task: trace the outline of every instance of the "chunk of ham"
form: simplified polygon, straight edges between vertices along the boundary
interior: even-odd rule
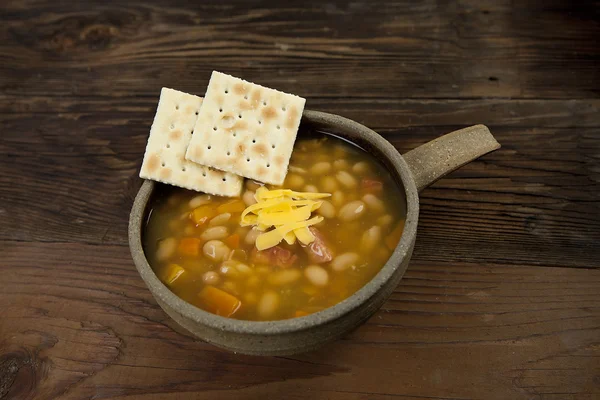
[[[331,261],[334,255],[332,249],[328,245],[322,233],[316,228],[311,226],[309,229],[315,237],[314,241],[308,245],[301,245],[303,249],[307,255],[311,263],[319,264]]]
[[[254,263],[280,267],[285,268],[291,267],[297,260],[298,256],[291,251],[279,246],[275,246],[268,249],[262,250],[260,251],[254,248],[251,254],[251,259]]]
[[[383,183],[380,181],[375,179],[363,178],[361,182],[361,186],[364,192],[369,193],[379,193],[382,191],[383,187]]]

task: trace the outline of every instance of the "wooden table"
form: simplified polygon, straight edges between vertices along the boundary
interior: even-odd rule
[[[287,2],[265,1],[185,1],[79,2],[7,0],[0,10],[0,399],[305,399],[600,399],[600,48],[599,3],[556,1],[320,1]],[[374,317],[349,336],[319,351],[294,357],[261,358],[230,354],[195,339],[178,327],[159,308],[132,265],[127,242],[128,213],[141,182],[137,175],[161,86],[203,95],[213,68],[307,98],[308,108],[344,115],[377,130],[403,152],[450,131],[476,123],[486,123],[504,147],[461,169],[422,192],[419,233],[413,261],[394,295]]]

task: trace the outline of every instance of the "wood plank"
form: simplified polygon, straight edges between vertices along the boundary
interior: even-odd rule
[[[26,397],[35,391],[37,399],[124,398],[215,398],[245,398],[272,397],[332,399],[443,398],[472,399],[591,398],[600,394],[596,380],[599,371],[600,301],[597,290],[600,280],[599,270],[473,264],[456,262],[414,261],[396,291],[380,312],[348,337],[318,351],[294,357],[261,358],[229,354],[192,338],[178,327],[159,309],[133,267],[127,246],[0,242],[3,258],[0,264],[0,307],[3,311],[0,323],[0,382],[11,382],[1,394],[9,398]]]
[[[304,96],[377,98],[472,98],[490,97],[567,99],[597,97],[600,78],[597,65],[600,54],[596,45],[599,30],[597,1],[582,6],[560,2],[463,1],[453,2],[423,1],[337,3],[333,2],[311,2],[300,8],[293,4],[272,6],[271,2],[254,2],[250,11],[235,1],[211,1],[191,6],[183,1],[130,2],[113,6],[96,0],[82,6],[45,1],[8,2],[0,29],[0,93],[33,95],[51,92],[60,95],[140,96],[148,93],[148,85],[176,87],[186,91],[203,93],[212,68]],[[540,27],[551,27],[551,35],[540,33]]]

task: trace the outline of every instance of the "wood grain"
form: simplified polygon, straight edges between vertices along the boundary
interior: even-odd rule
[[[599,391],[596,378],[600,365],[597,360],[600,329],[600,300],[597,289],[600,282],[600,271],[463,263],[413,262],[397,290],[381,311],[350,336],[323,350],[295,357],[264,358],[234,355],[195,340],[175,326],[157,306],[132,265],[126,246],[4,242],[0,302],[4,317],[0,332],[3,358],[36,370],[16,377],[12,387],[37,389],[36,399],[54,398],[63,390],[65,398],[128,398],[133,395],[161,394],[160,398],[176,398],[186,392],[196,392],[200,398],[213,398],[215,390],[225,398],[253,398],[264,395],[321,398],[387,398],[395,395],[431,398],[453,398],[526,399],[549,392],[577,395]]]
[[[53,2],[46,0],[8,0],[0,9],[0,399],[308,399],[597,399],[600,395],[600,98],[599,2],[533,1],[331,1],[275,2],[271,0],[189,2],[185,0]],[[139,186],[138,170],[161,86],[202,95],[213,68],[308,98],[306,107],[349,117],[378,131],[403,153],[440,135],[472,124],[485,123],[504,147],[460,169],[422,192],[418,238],[411,266],[392,297],[376,315],[346,338],[318,351],[293,357],[258,358],[231,354],[197,340],[176,325],[159,308],[135,270],[129,254],[126,233],[129,210]]]

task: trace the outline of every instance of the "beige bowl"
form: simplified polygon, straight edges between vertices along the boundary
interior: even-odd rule
[[[179,324],[196,336],[217,346],[236,352],[259,355],[287,355],[312,350],[351,331],[378,310],[395,289],[407,268],[415,243],[419,210],[418,192],[441,177],[480,156],[500,147],[487,128],[481,125],[466,128],[446,135],[409,152],[403,156],[388,142],[374,131],[354,121],[335,115],[320,112],[305,110],[302,120],[303,126],[331,133],[353,142],[383,162],[405,195],[407,215],[403,234],[395,250],[387,262],[374,278],[350,297],[332,307],[305,317],[265,322],[237,320],[214,315],[185,302],[170,291],[157,277],[147,261],[142,245],[142,235],[152,197],[164,186],[151,181],[145,181],[137,194],[130,216],[129,227],[129,245],[134,262],[142,278],[163,310]]]

